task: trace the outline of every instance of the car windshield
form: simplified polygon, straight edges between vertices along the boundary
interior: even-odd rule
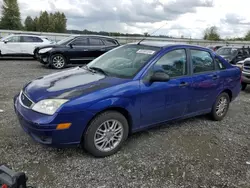
[[[76,37],[73,36],[69,36],[71,37],[68,37],[57,42],[57,44],[62,45],[66,44],[72,40],[72,39]]]
[[[127,78],[133,78],[144,65],[148,62],[150,58],[156,54],[160,49],[161,48],[151,46],[147,46],[134,44],[128,44],[130,45],[125,45],[114,49],[97,58],[88,64],[87,67],[91,69],[92,68],[97,68],[103,70],[103,72],[107,73],[107,75],[118,77]]]
[[[219,55],[236,55],[238,51],[238,49],[236,48],[222,48],[218,49],[216,53]]]

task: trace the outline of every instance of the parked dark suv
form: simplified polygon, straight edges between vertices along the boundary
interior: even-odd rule
[[[234,65],[238,62],[243,60],[249,56],[249,48],[245,48],[241,46],[224,46],[226,47],[222,47],[217,50],[216,53],[221,56],[225,59],[231,64],[235,64]]]
[[[60,69],[64,68],[68,64],[72,64],[76,63],[76,64],[89,62],[94,59],[98,57],[108,51],[121,45],[119,43],[117,40],[110,37],[103,36],[89,35],[79,35],[77,36],[71,36],[65,39],[64,39],[53,45],[49,45],[37,47],[34,51],[35,57],[43,64],[45,64],[53,68]]]

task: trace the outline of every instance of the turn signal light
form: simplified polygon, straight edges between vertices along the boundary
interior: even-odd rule
[[[72,123],[60,123],[62,124],[58,124],[56,128],[56,130],[62,130],[70,128],[71,124]]]

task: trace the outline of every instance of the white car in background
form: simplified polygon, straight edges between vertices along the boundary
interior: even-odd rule
[[[52,42],[45,36],[30,35],[22,34],[12,34],[0,39],[0,52],[1,56],[34,56],[34,51],[35,47],[45,45],[52,44]]]

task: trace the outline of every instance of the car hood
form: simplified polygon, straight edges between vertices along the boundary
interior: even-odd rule
[[[36,49],[40,49],[39,50],[41,49],[50,48],[52,47],[53,48],[61,46],[57,44],[47,44],[49,45],[45,45],[37,46]]]
[[[116,85],[124,83],[128,81],[128,79],[125,79],[113,77],[108,77],[100,73],[93,73],[79,67],[78,67],[64,71],[61,71],[56,73],[41,77],[27,84],[23,89],[26,94],[29,98],[35,102],[45,99],[51,98],[70,99],[88,94],[92,92]]]

